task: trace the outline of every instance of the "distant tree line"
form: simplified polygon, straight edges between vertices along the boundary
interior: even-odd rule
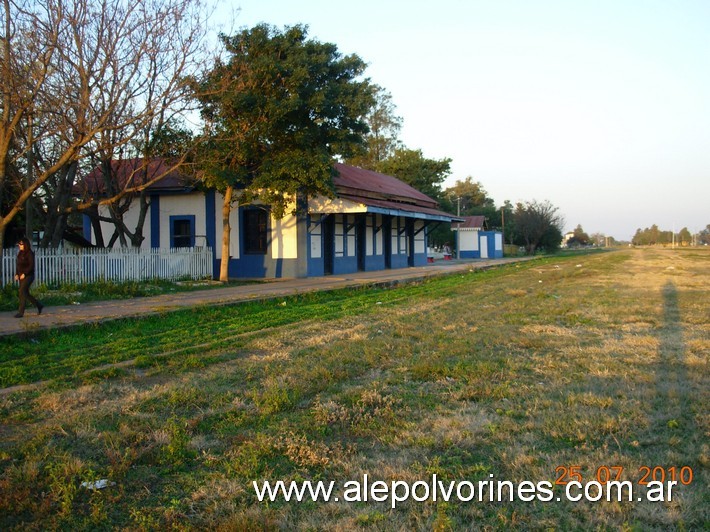
[[[671,245],[673,244],[685,246],[696,243],[701,244],[708,244],[710,240],[710,225],[700,232],[695,239],[687,227],[682,228],[678,233],[666,230],[661,230],[658,226],[654,224],[650,228],[638,229],[632,239],[632,244],[640,246],[655,245]]]

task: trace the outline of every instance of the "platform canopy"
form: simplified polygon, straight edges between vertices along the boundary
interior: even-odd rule
[[[309,210],[313,212],[330,213],[341,212],[354,213],[361,212],[400,216],[432,221],[447,222],[464,221],[459,217],[439,210],[437,201],[422,193],[406,183],[392,176],[336,162],[335,167],[338,174],[333,179],[337,197],[333,199],[321,199],[311,202]]]

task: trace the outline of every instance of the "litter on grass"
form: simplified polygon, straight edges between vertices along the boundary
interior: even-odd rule
[[[115,485],[115,482],[110,481],[107,479],[101,479],[99,480],[82,482],[81,486],[88,489],[93,490],[98,490]]]

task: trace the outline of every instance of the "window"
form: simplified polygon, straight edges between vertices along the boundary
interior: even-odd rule
[[[195,233],[194,229],[195,223],[195,216],[170,216],[170,242],[171,248],[192,247],[194,246],[195,238],[194,239]]]
[[[266,254],[267,250],[267,227],[268,213],[266,210],[258,208],[248,208],[243,211],[243,230],[244,252],[247,254]]]

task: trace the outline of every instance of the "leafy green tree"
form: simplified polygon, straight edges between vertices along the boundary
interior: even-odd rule
[[[570,238],[568,242],[568,246],[585,246],[589,245],[591,240],[588,234],[582,228],[581,224],[577,224],[579,225],[574,229],[572,238]]]
[[[424,157],[422,151],[405,148],[397,148],[392,156],[377,164],[375,170],[382,173],[396,177],[437,201],[442,197],[441,185],[450,173],[451,158],[446,158],[438,160]]]
[[[396,115],[396,107],[392,101],[392,95],[383,88],[375,85],[374,92],[375,104],[367,115],[366,120],[370,131],[365,135],[366,147],[365,153],[347,160],[348,164],[375,171],[380,163],[394,155],[396,149],[401,148],[402,144],[398,137],[402,124],[402,118]]]
[[[472,177],[468,176],[464,181],[457,180],[454,186],[445,189],[442,195],[442,208],[448,212],[459,214],[462,216],[485,214],[496,210],[494,200],[490,198],[480,182],[474,182]]]
[[[195,137],[194,132],[185,125],[182,121],[172,118],[150,132],[147,139],[140,145],[136,146],[136,153],[143,153],[146,158],[159,157],[171,159],[185,159],[186,164],[192,161],[185,154],[191,154],[195,144]]]
[[[635,246],[647,246],[649,243],[648,232],[648,228],[642,231],[640,227],[639,227],[634,235],[631,239],[631,243]]]
[[[650,243],[654,244],[663,243],[662,231],[660,230],[658,226],[654,224],[650,227],[649,234]]]
[[[692,235],[686,226],[682,228],[678,235],[677,242],[683,245],[689,245],[692,241]]]
[[[553,253],[559,250],[562,238],[562,232],[560,228],[562,221],[559,225],[554,223],[549,224],[543,234],[538,247],[539,249],[543,249],[546,253]]]
[[[557,212],[558,208],[554,207],[549,201],[531,201],[524,204],[518,203],[514,212],[515,232],[515,243],[524,246],[527,254],[533,255],[539,247],[548,252],[552,252],[558,249],[561,243],[563,219]]]
[[[239,201],[244,204],[260,200],[270,206],[275,217],[281,218],[295,196],[301,208],[293,211],[301,214],[308,194],[332,195],[333,160],[337,156],[349,158],[362,152],[368,127],[365,118],[374,104],[374,89],[367,79],[361,79],[366,65],[357,55],[340,55],[335,45],[307,39],[307,27],[299,25],[280,30],[265,24],[261,24],[230,37],[221,36],[227,54],[226,62],[219,60],[197,87],[206,126],[206,139],[201,155],[205,181],[224,194],[223,217],[224,235],[220,278],[226,281],[229,243],[229,220],[235,188],[243,189]]]

